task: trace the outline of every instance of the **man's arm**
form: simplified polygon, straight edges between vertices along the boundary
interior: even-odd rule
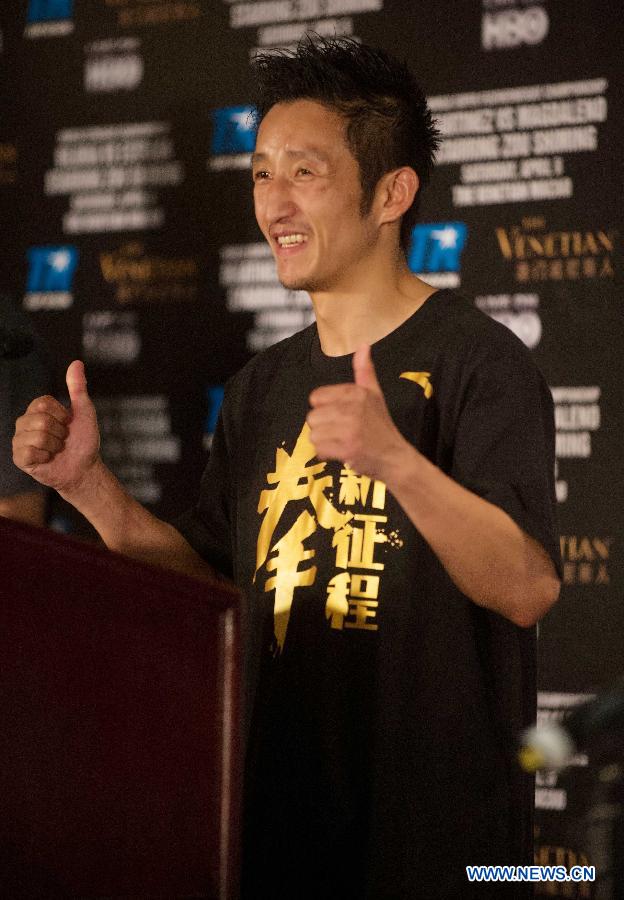
[[[60,495],[78,510],[94,527],[108,548],[138,560],[186,574],[202,580],[210,580],[218,576],[214,569],[199,556],[177,529],[152,514],[127,493],[109,469],[98,459],[83,482],[78,486],[68,491],[59,490]]]
[[[542,617],[558,597],[560,584],[552,561],[540,544],[524,532],[506,512],[460,485],[428,460],[403,438],[391,419],[371,361],[369,348],[359,348],[354,357],[355,383],[319,388],[311,394],[312,409],[308,416],[312,439],[320,459],[341,459],[356,471],[384,481],[414,525],[438,557],[456,586],[475,603],[496,611],[518,625],[528,627]]]
[[[410,519],[434,551],[457,587],[467,596],[478,604],[498,612],[518,625],[527,627],[536,623],[558,599],[560,585],[552,561],[540,544],[524,532],[505,511],[463,487],[444,473],[406,442],[404,446],[395,450],[385,466],[383,479]]]
[[[53,488],[91,523],[109,548],[134,558],[203,579],[214,578],[215,572],[194,550],[174,527],[156,518],[127,493],[115,477],[103,464],[99,455],[99,434],[95,409],[88,395],[83,364],[76,361],[68,368],[67,381],[71,405],[70,411],[51,396],[39,397],[31,403],[23,416],[17,420],[13,448],[15,464],[41,483]]]

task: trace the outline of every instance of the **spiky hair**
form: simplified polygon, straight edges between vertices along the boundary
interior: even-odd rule
[[[347,38],[326,39],[316,35],[306,35],[294,50],[281,50],[259,55],[255,58],[257,124],[277,104],[303,99],[313,100],[339,113],[346,121],[346,140],[359,166],[362,191],[362,214],[369,212],[379,179],[387,172],[403,166],[412,167],[418,175],[421,189],[428,183],[440,137],[424,94],[407,65],[381,50]],[[412,229],[417,219],[420,196],[419,189],[413,204],[404,214],[401,224],[401,247],[407,252]]]

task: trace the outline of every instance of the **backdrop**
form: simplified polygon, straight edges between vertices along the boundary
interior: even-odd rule
[[[619,204],[622,185],[617,162],[624,135],[621,98],[612,87],[621,67],[621,9],[605,0],[437,0],[433,3],[377,0],[3,0],[1,7],[0,219],[3,230],[0,287],[22,305],[47,344],[56,392],[62,397],[66,365],[76,356],[85,360],[102,427],[104,457],[133,494],[161,516],[173,517],[194,500],[225,382],[254,353],[311,322],[309,298],[279,287],[270,254],[253,219],[249,155],[253,147],[250,60],[259,49],[292,45],[306,29],[370,41],[408,59],[422,83],[445,136],[433,184],[423,197],[421,224],[414,230],[409,266],[433,285],[460,287],[488,314],[506,324],[530,347],[553,389],[557,426],[557,484],[565,581],[561,601],[540,626],[540,716],[553,719],[620,674],[623,640],[621,553],[622,478],[620,474],[622,421]],[[586,757],[580,755],[567,773],[537,779],[537,862],[571,865],[586,860],[581,823],[590,783]],[[55,529],[80,532],[84,528],[59,501],[52,510]],[[540,886],[536,891],[560,897],[590,897],[588,885]]]

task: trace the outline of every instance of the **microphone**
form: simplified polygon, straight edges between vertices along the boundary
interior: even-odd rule
[[[523,732],[518,757],[521,767],[531,774],[542,768],[558,768],[565,767],[579,750],[588,746],[594,740],[604,735],[610,735],[620,730],[624,731],[624,679],[618,681],[608,690],[573,710],[559,723],[550,722],[543,725],[536,725]],[[621,749],[624,749],[624,736]]]
[[[28,355],[34,348],[35,344],[33,336],[25,330],[15,329],[10,329],[0,326],[0,359],[14,360],[22,358]]]

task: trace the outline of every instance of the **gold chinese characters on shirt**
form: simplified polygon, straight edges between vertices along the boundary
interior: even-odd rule
[[[326,586],[326,616],[328,628],[376,631],[380,590],[385,564],[379,560],[378,545],[389,543],[395,547],[403,546],[396,532],[388,532],[388,516],[384,514],[386,503],[386,487],[384,483],[358,474],[346,466],[340,470],[338,486],[334,484],[334,477],[326,471],[328,463],[317,461],[308,426],[305,422],[291,455],[282,446],[276,450],[275,470],[267,474],[267,487],[261,491],[258,507],[262,520],[258,534],[255,577],[265,563],[268,574],[264,586],[266,592],[274,591],[274,628],[277,652],[281,652],[285,642],[295,590],[303,591],[316,583],[317,567],[313,561],[317,551],[306,546],[306,541],[320,528],[326,531],[334,557],[335,572]],[[302,509],[288,531],[274,544],[274,536],[286,507],[295,504]],[[338,495],[337,506],[331,501]]]

